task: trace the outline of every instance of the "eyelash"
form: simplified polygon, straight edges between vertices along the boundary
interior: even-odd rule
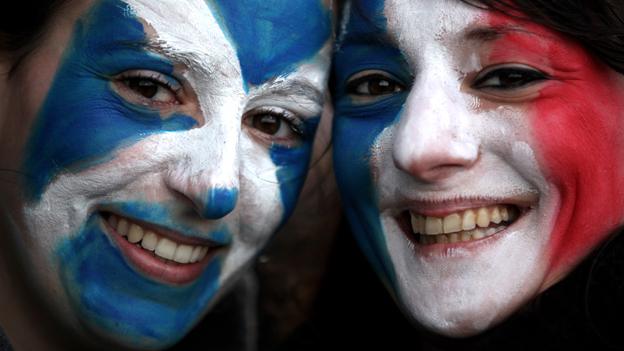
[[[243,122],[249,129],[251,133],[268,145],[277,144],[289,147],[296,146],[306,138],[305,123],[295,114],[289,111],[280,108],[266,106],[268,107],[260,107],[249,111],[244,115]],[[274,122],[261,120],[265,116],[270,116],[276,119]],[[284,133],[283,128],[289,128],[285,132],[287,136],[279,135]],[[287,125],[282,125],[285,121]],[[277,128],[275,131],[271,128]]]
[[[261,107],[257,109],[252,111],[253,113],[246,117],[251,117],[268,114],[269,115],[273,115],[279,118],[284,120],[289,123],[291,130],[300,136],[304,136],[305,132],[304,128],[305,126],[303,122],[291,112],[273,107]]]
[[[493,89],[507,91],[524,88],[530,86],[534,83],[550,79],[550,76],[543,72],[533,68],[525,66],[496,66],[478,75],[477,76],[472,84],[472,89]],[[501,77],[505,74],[510,75],[515,74],[520,76],[520,81],[510,82],[505,84],[501,81]],[[498,76],[499,84],[484,84],[489,80],[496,78]]]
[[[175,105],[180,104],[180,96],[183,88],[180,84],[170,82],[174,79],[157,72],[152,71],[131,70],[122,73],[114,79],[115,81],[122,85],[122,89],[127,91],[134,96],[124,98],[132,100],[134,98],[140,101],[134,101],[146,105],[153,105],[159,107],[170,105]],[[130,85],[132,81],[138,82],[145,81],[151,82],[158,89],[164,89],[173,96],[171,97],[176,100],[172,102],[167,102],[155,100],[151,97],[144,96]],[[158,90],[153,93],[158,95]]]
[[[345,90],[347,95],[349,95],[354,99],[359,100],[360,103],[371,103],[389,96],[400,93],[406,90],[407,87],[387,72],[376,70],[365,70],[354,75],[347,81]],[[381,89],[381,91],[375,93],[372,90],[374,82],[386,82],[386,86],[374,86]],[[368,84],[364,88],[367,92],[360,92],[361,88],[364,84]]]

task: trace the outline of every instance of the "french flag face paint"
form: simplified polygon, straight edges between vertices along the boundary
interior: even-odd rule
[[[23,64],[14,80],[10,101],[2,105],[0,129],[0,167],[25,176],[16,182],[0,182],[1,206],[10,210],[15,225],[3,239],[1,250],[14,250],[23,268],[23,278],[46,301],[45,307],[87,342],[94,334],[110,343],[136,349],[164,349],[179,340],[235,281],[292,210],[307,170],[312,143],[323,105],[332,43],[330,1],[293,1],[102,0],[77,2],[42,39],[40,47]]]
[[[429,330],[448,336],[476,335],[505,319],[527,302],[562,278],[621,225],[624,214],[624,127],[624,93],[621,76],[604,65],[571,39],[539,25],[478,9],[454,0],[398,0],[376,1],[349,1],[335,56],[335,80],[334,165],[346,210],[359,243],[388,288],[409,316]]]

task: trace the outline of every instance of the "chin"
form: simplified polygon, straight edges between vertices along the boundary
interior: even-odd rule
[[[379,216],[390,262],[394,275],[390,285],[399,304],[408,318],[430,331],[444,336],[457,338],[473,336],[483,332],[508,318],[542,291],[549,271],[548,258],[548,242],[556,206],[540,202],[524,208],[520,206],[507,206],[512,214],[509,219],[498,224],[491,223],[483,236],[455,240],[434,242],[418,237],[418,225],[404,209],[389,211]],[[503,209],[500,205],[488,204],[488,209]]]

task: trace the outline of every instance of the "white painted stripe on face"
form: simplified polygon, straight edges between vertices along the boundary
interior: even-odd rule
[[[239,160],[238,147],[238,137],[245,98],[240,64],[235,49],[226,37],[205,1],[201,0],[178,1],[174,0],[155,1],[143,0],[128,0],[127,2],[141,19],[145,21],[156,33],[151,42],[160,52],[174,61],[184,65],[186,69],[182,73],[189,82],[198,98],[204,121],[205,137],[215,140],[220,139],[221,143],[212,143],[201,151],[206,157],[200,162],[194,165],[189,165],[192,173],[208,172],[214,183],[227,188],[238,187],[238,175],[236,171]]]

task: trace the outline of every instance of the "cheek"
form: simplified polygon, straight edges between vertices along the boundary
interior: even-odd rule
[[[549,181],[559,191],[561,204],[550,241],[551,279],[563,273],[583,258],[621,223],[624,204],[624,139],[621,115],[624,110],[621,88],[614,80],[612,71],[589,59],[579,80],[572,82],[557,82],[542,90],[532,113],[531,123],[534,135],[539,145],[541,166]]]

